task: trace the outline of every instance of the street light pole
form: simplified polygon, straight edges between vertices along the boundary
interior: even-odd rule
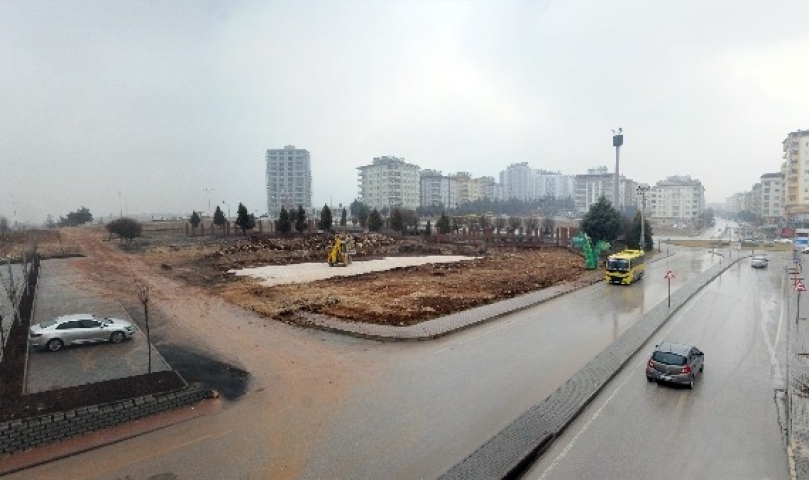
[[[616,210],[620,211],[619,188],[620,177],[619,172],[619,156],[620,148],[623,144],[623,139],[622,128],[619,128],[617,135],[613,129],[613,145],[616,149],[615,175],[614,179],[613,194],[614,205]]]
[[[641,212],[640,247],[641,250],[645,251],[645,198],[646,192],[651,188],[647,185],[642,184],[637,186],[637,191],[641,196],[642,198],[640,214]]]

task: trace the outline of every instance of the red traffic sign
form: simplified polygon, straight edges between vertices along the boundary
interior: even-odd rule
[[[675,276],[673,272],[668,270],[664,276],[665,279],[670,279],[675,278]]]
[[[798,281],[795,286],[794,289],[794,290],[798,292],[802,292],[807,290],[805,284],[802,282]]]

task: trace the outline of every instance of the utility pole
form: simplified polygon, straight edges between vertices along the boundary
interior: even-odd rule
[[[640,211],[641,215],[640,244],[640,249],[645,251],[645,198],[646,192],[651,188],[647,185],[642,184],[637,186],[637,192],[642,196],[641,209]]]
[[[620,213],[619,185],[620,180],[619,169],[619,156],[620,148],[623,144],[623,139],[622,128],[618,128],[617,135],[613,129],[613,146],[615,147],[616,151],[615,173],[613,190],[614,198],[614,206]]]

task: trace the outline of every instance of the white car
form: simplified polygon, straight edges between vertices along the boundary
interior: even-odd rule
[[[103,342],[108,341],[116,344],[132,337],[135,331],[135,325],[128,320],[112,318],[102,318],[89,314],[74,314],[62,316],[33,325],[29,329],[29,342],[32,347],[39,348],[54,352],[59,350],[66,345]]]
[[[768,260],[766,257],[762,256],[753,256],[751,259],[751,267],[756,268],[766,268],[768,265]]]
[[[775,243],[790,244],[792,244],[793,243],[791,239],[787,238],[781,238],[775,240]]]

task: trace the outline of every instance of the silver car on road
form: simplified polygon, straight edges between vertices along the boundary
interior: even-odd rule
[[[646,376],[648,381],[654,381],[680,384],[693,388],[697,375],[704,371],[704,353],[694,346],[675,342],[665,341],[656,346],[646,365]]]
[[[73,314],[62,316],[33,325],[29,329],[29,342],[32,347],[54,352],[60,350],[63,346],[108,341],[114,343],[120,343],[126,339],[131,338],[135,331],[135,327],[132,321],[114,318],[102,318],[89,314]]]

